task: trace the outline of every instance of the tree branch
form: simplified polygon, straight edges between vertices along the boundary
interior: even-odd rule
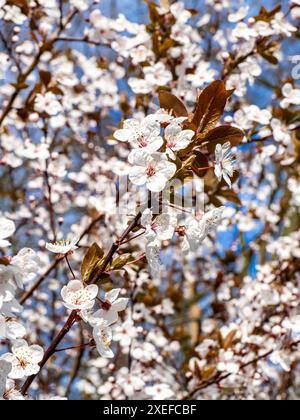
[[[133,220],[128,226],[124,232],[118,240],[113,244],[108,252],[106,257],[101,267],[96,274],[92,280],[92,284],[95,284],[101,277],[104,274],[107,267],[111,262],[112,258],[119,248],[121,244],[137,225],[138,225],[142,215],[140,211]],[[77,320],[78,316],[78,312],[74,310],[69,317],[66,322],[64,326],[50,345],[46,352],[42,361],[40,364],[40,372],[48,361],[56,351],[57,348],[62,341],[71,329]],[[22,395],[26,395],[32,384],[39,374],[39,373],[28,378],[21,389]]]

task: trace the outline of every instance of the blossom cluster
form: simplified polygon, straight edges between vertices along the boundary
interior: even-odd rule
[[[27,334],[26,328],[20,323],[14,320],[23,309],[16,299],[17,289],[23,288],[23,280],[36,273],[38,263],[38,259],[36,253],[30,249],[23,249],[14,257],[2,257],[0,265],[0,338],[8,341],[11,346],[11,351],[0,356],[0,399],[22,399],[21,395],[15,388],[14,380],[18,379],[22,379],[32,375],[38,373],[40,369],[39,364],[43,357],[43,349],[38,345],[29,345],[24,338]],[[7,248],[10,244],[7,239],[14,234],[16,229],[13,221],[5,218],[0,218],[0,245],[2,249]]]

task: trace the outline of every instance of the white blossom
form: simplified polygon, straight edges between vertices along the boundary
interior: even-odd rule
[[[36,345],[29,346],[25,340],[21,339],[13,342],[11,353],[7,353],[1,356],[0,360],[4,360],[12,364],[12,369],[8,376],[11,379],[21,379],[38,373],[40,369],[39,363],[41,362],[44,354],[43,350],[40,346]]]
[[[151,85],[154,86],[164,86],[168,84],[172,79],[172,75],[170,71],[166,69],[166,68],[162,62],[159,62],[152,66],[150,66],[144,67],[145,81]]]
[[[44,112],[51,116],[56,116],[62,109],[62,107],[56,96],[52,93],[48,92],[44,94],[37,94],[34,105],[36,111],[42,113]]]
[[[85,287],[81,281],[77,280],[73,280],[68,283],[68,285],[63,287],[61,293],[62,299],[63,297],[65,307],[71,310],[86,310],[90,309],[94,306],[96,298],[98,294],[98,286],[94,285],[89,285]]]
[[[192,140],[195,134],[193,130],[184,130],[177,124],[171,123],[165,130],[166,145],[167,149],[166,152],[171,159],[174,160],[177,158],[175,153],[188,147]]]
[[[163,143],[163,139],[160,135],[160,124],[150,115],[144,119],[140,122],[133,119],[124,121],[123,129],[118,130],[114,133],[114,137],[118,140],[123,142],[127,142],[131,143],[134,148],[140,148],[150,153],[158,151],[162,147]]]
[[[6,338],[10,340],[14,340],[19,338],[23,338],[26,334],[26,330],[20,323],[13,321],[7,321],[0,313],[0,338]]]
[[[290,83],[286,83],[282,88],[282,93],[284,97],[281,102],[281,106],[284,108],[288,108],[291,105],[300,105],[300,89],[294,89],[292,85]]]
[[[54,243],[47,243],[46,245],[46,249],[50,252],[57,254],[64,255],[66,255],[78,249],[77,244],[80,238],[76,237],[70,240],[64,240],[58,241]]]
[[[172,390],[168,384],[164,384],[163,383],[152,386],[149,386],[145,388],[145,393],[153,400],[167,400],[172,399],[170,398],[174,396],[174,391]]]
[[[132,183],[139,186],[143,186],[146,185],[149,190],[153,192],[161,192],[165,187],[167,183],[176,173],[176,165],[168,161],[167,156],[162,153],[158,153],[148,154],[144,151],[140,150],[133,150],[129,157],[129,161],[133,167],[130,169],[129,176]]]
[[[220,183],[223,177],[230,188],[232,187],[231,178],[233,176],[234,168],[235,161],[231,154],[231,146],[229,142],[222,145],[218,144],[216,147],[215,156],[216,160],[215,167],[215,173]]]
[[[171,212],[161,214],[154,218],[153,217],[153,213],[150,209],[146,209],[143,213],[141,221],[142,226],[146,229],[145,233],[145,237],[149,243],[156,244],[158,239],[158,241],[171,240],[174,234],[177,223],[177,218],[175,214]]]
[[[15,231],[15,226],[14,222],[4,218],[0,218],[0,248],[3,248],[9,246],[10,244],[6,239],[13,235]]]
[[[186,228],[186,235],[184,239],[184,251],[190,251],[188,250],[196,251],[199,246],[202,243],[209,233],[213,233],[218,227],[220,225],[225,207],[220,207],[209,211],[203,215],[200,221],[192,217],[188,222]]]
[[[104,320],[103,321],[102,323],[98,323],[98,325],[93,328],[93,337],[95,341],[98,353],[103,357],[108,358],[113,358],[114,354],[112,350],[111,351],[112,334],[112,330]]]
[[[23,284],[25,279],[31,278],[35,276],[38,270],[39,263],[40,261],[36,252],[29,248],[24,248],[16,255],[10,259],[9,264],[4,266],[0,266],[0,271],[8,280],[10,279],[19,289],[23,288]]]
[[[119,318],[118,313],[123,311],[126,309],[129,299],[127,298],[118,298],[121,289],[114,289],[109,292],[105,294],[103,301],[102,309],[101,309],[94,313],[89,321],[93,325],[97,325],[97,321],[100,320],[100,324],[104,320],[108,326],[117,322]]]

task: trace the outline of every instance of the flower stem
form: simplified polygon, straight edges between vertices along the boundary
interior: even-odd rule
[[[76,279],[76,277],[73,271],[71,266],[67,255],[66,254],[65,259],[66,261],[69,269],[71,273],[71,274],[73,277],[73,279]]]

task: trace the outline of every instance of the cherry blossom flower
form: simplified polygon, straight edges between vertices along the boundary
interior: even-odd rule
[[[152,91],[153,87],[151,83],[150,83],[144,79],[141,79],[132,77],[128,79],[128,83],[133,92],[137,94],[148,94]]]
[[[117,322],[119,317],[118,313],[123,311],[126,309],[129,299],[127,298],[118,298],[121,289],[114,289],[109,292],[105,294],[101,309],[96,312],[89,318],[88,322],[92,325],[97,325],[98,321],[102,322],[103,320],[109,325],[113,324]]]
[[[137,375],[130,372],[128,370],[126,367],[120,369],[118,377],[116,383],[122,388],[124,392],[127,397],[133,397],[137,391],[142,391],[145,385],[145,383],[143,379]]]
[[[153,400],[167,400],[172,399],[170,398],[174,396],[174,391],[172,390],[168,384],[161,383],[153,386],[149,386],[145,388],[145,393]]]
[[[291,105],[300,105],[300,89],[294,89],[292,85],[293,84],[287,83],[283,86],[282,91],[284,98],[281,102],[281,106],[284,108],[288,108]]]
[[[228,142],[223,145],[217,144],[215,154],[216,159],[215,168],[215,174],[220,182],[223,178],[230,188],[232,187],[232,183],[230,178],[233,176],[234,168],[235,161],[231,154],[231,149],[230,151],[231,146],[229,142]]]
[[[167,183],[175,174],[177,169],[175,164],[169,162],[165,154],[159,153],[148,154],[141,150],[133,150],[129,156],[129,161],[133,166],[129,173],[129,177],[132,183],[138,186],[146,185],[149,190],[153,192],[161,192],[165,187]]]
[[[239,366],[235,361],[234,353],[231,351],[226,351],[222,348],[219,354],[219,362],[217,365],[217,369],[221,372],[234,373],[238,373],[239,369]]]
[[[204,214],[200,221],[193,218],[188,220],[184,239],[183,248],[185,252],[192,251],[196,251],[199,246],[204,240],[208,234],[214,232],[218,227],[220,225],[225,208],[224,206],[216,208]]]
[[[172,75],[170,71],[166,69],[165,65],[161,62],[159,62],[152,66],[150,66],[144,67],[143,72],[144,70],[146,84],[147,83],[148,83],[153,86],[164,86],[168,84],[172,79]]]
[[[184,130],[177,124],[171,123],[165,130],[166,145],[167,149],[166,152],[171,159],[175,161],[176,157],[175,152],[182,150],[188,147],[195,134],[193,130]]]
[[[12,364],[12,369],[8,376],[11,379],[21,379],[35,374],[39,372],[40,368],[39,364],[42,360],[44,353],[43,349],[40,346],[36,345],[29,346],[25,340],[21,339],[13,342],[11,353],[7,353],[1,356],[0,360],[4,360]]]
[[[14,222],[4,218],[0,218],[0,248],[3,248],[9,246],[10,244],[6,239],[14,234],[15,230],[15,226]]]
[[[127,142],[131,143],[133,147],[137,148],[141,148],[150,153],[158,151],[162,147],[163,143],[163,139],[160,135],[160,124],[152,116],[148,116],[140,122],[133,119],[124,121],[123,129],[118,130],[114,133],[114,137],[118,140],[123,142]]]
[[[58,241],[54,243],[47,243],[46,245],[46,249],[50,252],[57,254],[64,255],[66,255],[78,249],[77,244],[80,238],[76,237],[70,240],[64,240]]]
[[[38,270],[38,266],[40,261],[36,253],[32,249],[28,248],[23,248],[18,254],[11,258],[8,265],[1,267],[3,275],[8,279],[12,280],[19,289],[23,288],[23,282],[25,278],[29,279],[35,276]]]
[[[4,16],[4,20],[10,21],[17,25],[22,25],[27,19],[27,17],[22,13],[20,8],[18,6],[12,5],[5,5],[3,8]]]
[[[138,47],[134,48],[130,51],[130,56],[134,65],[145,62],[150,59],[150,60],[153,59],[153,55],[152,51],[147,48],[143,45],[139,45]]]
[[[63,297],[65,307],[71,310],[86,310],[90,309],[94,306],[96,298],[98,294],[98,286],[94,285],[89,285],[85,287],[81,281],[77,280],[73,280],[68,283],[68,285],[63,287],[61,293],[62,299]]]
[[[5,317],[3,317],[0,313],[0,338],[6,338],[10,340],[14,340],[19,338],[23,338],[26,334],[26,330],[20,323],[13,321],[6,321]]]
[[[93,328],[93,337],[95,341],[98,353],[103,357],[108,358],[113,358],[114,354],[112,350],[111,351],[112,334],[112,330],[104,319],[103,322],[96,324],[98,325]]]
[[[171,212],[159,215],[153,219],[153,213],[150,209],[146,209],[143,213],[141,221],[142,226],[146,228],[145,237],[149,243],[156,243],[156,240],[161,241],[167,240],[171,240],[174,234],[177,223],[177,218],[175,214]]]
[[[16,389],[16,382],[10,379],[8,379],[6,383],[6,388],[3,396],[3,400],[18,401],[23,401],[27,399],[21,394],[21,392]],[[0,400],[2,399],[1,396],[1,392],[0,395]]]
[[[42,113],[44,112],[51,116],[56,116],[62,109],[62,107],[56,96],[52,93],[48,92],[43,95],[44,94],[37,94],[34,105],[36,111]]]

